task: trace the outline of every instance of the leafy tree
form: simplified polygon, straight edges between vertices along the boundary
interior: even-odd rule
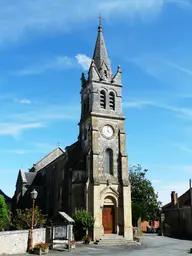
[[[142,211],[142,207],[136,203],[132,202],[132,222],[134,227],[137,226],[138,220],[141,216]]]
[[[74,227],[74,231],[76,238],[76,239],[80,239],[83,238],[83,237],[89,229],[93,228],[94,224],[94,219],[91,213],[90,213],[83,209],[79,209],[73,214],[72,218],[73,218],[75,222]]]
[[[138,166],[133,166],[129,168],[129,173],[131,185],[132,205],[133,225],[137,218],[138,221],[138,215],[143,220],[151,221],[158,220],[159,216],[161,203],[158,199],[158,194],[156,193],[155,192],[151,182],[146,178],[146,174],[148,170],[146,169],[143,170],[141,166],[137,165]]]
[[[9,222],[9,214],[6,203],[5,204],[5,200],[3,196],[1,194],[0,197],[0,231],[3,231],[6,226]]]
[[[18,210],[17,208],[15,216],[13,218],[12,225],[14,229],[19,230],[29,229],[31,228],[32,214],[32,209]],[[42,214],[42,212],[37,205],[34,209],[34,228],[38,228],[42,226],[46,223],[46,215]]]

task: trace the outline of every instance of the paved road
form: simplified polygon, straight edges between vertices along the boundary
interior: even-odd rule
[[[114,246],[114,247],[94,245],[88,245],[86,246],[81,244],[76,246],[78,247],[73,252],[61,251],[49,251],[48,256],[66,256],[85,255],[102,256],[106,255],[115,256],[168,256],[185,256],[189,254],[189,249],[192,248],[192,241],[181,240],[164,237],[153,235],[145,235],[141,237],[141,241],[142,245],[140,246]],[[17,256],[29,256],[29,254],[14,255]]]
[[[189,254],[189,250],[192,246],[192,241],[181,240],[164,237],[153,235],[144,235],[141,239],[142,246],[136,246],[138,247],[117,246],[109,248],[110,247],[101,247],[93,245],[88,245],[86,248],[85,246],[79,247],[72,253],[70,253],[64,252],[68,255],[72,255],[76,254],[81,255],[99,255],[101,256],[106,255],[125,256],[123,255],[138,256],[172,256],[172,255],[177,256],[185,256]],[[64,254],[65,253],[60,253],[61,254],[59,255]]]

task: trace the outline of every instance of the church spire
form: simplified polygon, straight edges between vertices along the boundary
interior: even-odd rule
[[[112,73],[110,63],[107,52],[104,40],[102,29],[102,23],[101,21],[102,19],[100,15],[99,19],[98,34],[95,47],[93,58],[95,65],[100,74],[102,79],[105,80],[111,80],[112,78]]]

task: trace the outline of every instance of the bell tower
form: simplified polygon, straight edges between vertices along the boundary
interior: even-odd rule
[[[133,239],[132,228],[131,203],[131,193],[128,172],[128,157],[126,151],[126,134],[124,128],[124,122],[125,118],[122,111],[122,89],[121,76],[122,72],[119,65],[115,74],[113,75],[104,39],[101,23],[98,28],[98,33],[92,61],[89,69],[87,78],[82,73],[81,82],[81,117],[79,125],[79,140],[81,143],[81,150],[86,156],[86,171],[87,181],[85,190],[86,206],[87,210],[93,213],[95,220],[93,235],[94,239],[99,239],[102,235],[112,233],[122,235],[131,241]]]

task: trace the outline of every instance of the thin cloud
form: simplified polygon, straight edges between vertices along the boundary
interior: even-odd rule
[[[14,101],[22,104],[31,104],[32,102],[28,99],[23,98],[25,99],[19,99],[15,98],[14,100],[16,100]]]
[[[43,123],[24,123],[20,124],[16,123],[0,123],[0,135],[7,135],[16,136],[21,134],[22,132],[27,130],[41,128],[45,126]]]
[[[177,95],[178,97],[183,98],[192,98],[192,94],[190,93],[181,93]]]
[[[49,70],[62,70],[77,67],[77,63],[76,63],[75,59],[67,57],[68,56],[58,56],[56,57],[55,57],[51,60],[47,60],[41,63],[39,63],[37,64],[22,70],[15,72],[15,74],[19,76],[38,75],[43,73]]]
[[[134,100],[136,101],[128,101],[123,103],[123,107],[126,108],[137,108],[142,109],[144,107],[154,107],[159,108],[170,111],[174,112],[180,115],[181,116],[190,117],[191,119],[192,115],[192,110],[191,108],[179,107],[166,104],[152,101],[138,100]]]
[[[91,62],[91,58],[90,58],[84,54],[78,54],[74,57],[76,58],[79,65],[82,66],[83,69],[87,71],[89,69]]]
[[[138,67],[145,73],[150,76],[155,78],[155,79],[159,80],[163,77],[167,75],[170,68],[171,67],[167,68],[169,64],[165,65],[165,61],[161,57],[149,54],[145,54],[136,57],[128,58],[127,61],[132,63]]]
[[[58,142],[57,145],[55,142],[55,145],[49,143],[43,142],[33,142],[33,146],[37,147],[39,149],[44,152],[48,152],[52,150],[58,146]]]
[[[123,105],[124,108],[139,108],[139,109],[144,107],[147,106],[154,105],[154,103],[150,101],[138,100],[134,100],[136,101],[132,101],[124,102]]]
[[[21,155],[33,153],[46,153],[48,152],[44,149],[40,149],[38,148],[36,149],[23,149],[7,150],[0,150],[0,153],[7,154],[12,154]],[[52,149],[53,150],[55,147],[52,148]]]
[[[170,86],[174,86],[175,89],[176,85],[179,89],[181,82],[186,88],[190,86],[188,82],[184,83],[183,84],[184,79],[188,79],[188,76],[192,76],[192,69],[184,67],[183,65],[179,65],[171,61],[169,61],[158,54],[143,54],[145,55],[135,56],[137,57],[128,58],[127,61],[132,63],[136,66],[144,73],[153,78]]]
[[[50,106],[52,105],[39,109],[34,109],[30,111],[13,114],[10,115],[9,118],[14,118],[12,119],[19,120],[25,122],[39,122],[44,121],[63,120],[79,120],[79,114],[80,116],[79,110],[80,112],[80,107],[77,107],[77,108],[73,106],[69,107],[61,106]]]
[[[184,145],[177,144],[173,144],[173,146],[181,150],[182,151],[189,153],[192,153],[192,148]]]
[[[192,8],[192,5],[191,0],[168,0],[168,2],[176,4],[181,7],[184,8],[188,8],[186,9]]]
[[[44,61],[39,62],[41,63],[35,64],[33,65],[24,69],[16,71],[15,74],[15,75],[19,76],[38,75],[45,73],[46,71],[53,70],[62,70],[74,68],[78,68],[80,67],[84,69],[84,70],[88,70],[90,66],[91,60],[89,57],[84,54],[78,54],[74,57],[61,56],[57,56],[52,59],[51,59]],[[18,102],[23,103],[29,103],[28,100],[22,99],[21,100],[17,100]]]
[[[192,75],[192,70],[186,68],[175,64],[171,62],[166,62],[169,66],[181,72],[183,72],[189,75]]]
[[[149,18],[159,14],[165,5],[171,3],[183,7],[189,8],[190,4],[188,0],[145,0],[91,0],[93,1],[85,0],[81,0],[81,4],[78,0],[72,0],[67,3],[62,0],[53,1],[51,0],[43,0],[39,1],[35,0],[18,0],[16,1],[1,1],[0,8],[0,43],[5,45],[9,42],[17,42],[24,38],[27,38],[27,34],[37,32],[36,35],[42,35],[42,33],[55,33],[55,31],[65,32],[70,30],[70,29],[92,21],[96,22],[96,18],[100,12],[107,19],[116,19],[114,18],[125,19],[136,18],[140,17],[148,20]],[[87,10],[87,6],[89,6],[89,11]]]
[[[26,108],[23,108],[23,110],[16,111],[2,116],[2,120],[5,120],[0,123],[0,136],[11,136],[16,137],[24,132],[24,131],[34,129],[39,129],[45,127],[46,127],[51,124],[50,123],[62,120],[75,121],[79,121],[80,111],[80,106],[70,105],[47,105],[35,104],[30,106],[30,109]]]
[[[0,150],[0,153],[7,154],[16,154],[21,155],[26,154],[26,150],[22,150],[18,149],[19,150]]]

